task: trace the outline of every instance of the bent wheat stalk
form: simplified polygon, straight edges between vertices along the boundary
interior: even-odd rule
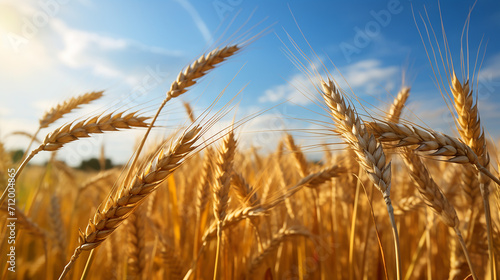
[[[97,210],[94,216],[90,220],[84,233],[80,229],[79,237],[79,245],[75,250],[70,260],[59,277],[60,280],[64,279],[81,252],[91,250],[99,246],[127,217],[131,215],[144,200],[149,195],[155,191],[161,183],[181,165],[186,157],[196,148],[195,142],[199,139],[201,128],[196,126],[185,133],[176,141],[168,147],[163,147],[158,151],[156,155],[142,170],[139,174],[134,176],[130,183],[122,187],[114,194],[109,195],[104,202],[102,210]]]
[[[134,167],[141,152],[147,138],[160,113],[168,101],[186,92],[188,88],[196,83],[198,79],[202,77],[219,64],[240,50],[240,46],[236,45],[232,45],[221,48],[217,48],[207,54],[203,55],[197,60],[187,67],[184,71],[180,72],[176,80],[171,85],[170,90],[166,93],[166,97],[162,102],[159,107],[149,126],[138,147],[135,155],[130,166],[131,170]]]
[[[100,114],[82,121],[69,123],[58,128],[46,136],[42,143],[25,158],[16,171],[15,179],[17,179],[28,162],[40,151],[56,151],[66,144],[79,139],[89,137],[93,134],[106,132],[107,131],[117,131],[120,129],[129,129],[133,127],[147,127],[148,125],[145,121],[150,118],[137,115],[137,112],[133,112],[123,115],[126,112],[121,112],[114,114],[112,113],[105,115]],[[6,188],[0,200],[0,205],[4,202],[6,195],[7,188]]]
[[[30,150],[31,146],[36,139],[36,137],[40,130],[47,127],[54,122],[61,118],[66,114],[71,112],[73,110],[79,108],[80,105],[87,104],[93,101],[102,97],[104,91],[99,91],[97,92],[91,92],[65,100],[62,104],[59,104],[44,113],[43,117],[39,121],[39,126],[36,132],[32,136],[25,153],[23,156],[23,160],[27,155],[28,151]]]
[[[479,163],[487,170],[490,159],[486,146],[486,142],[483,129],[480,122],[480,118],[476,102],[474,103],[473,95],[468,80],[462,84],[458,79],[454,71],[453,73],[450,87],[454,98],[454,106],[458,116],[457,120],[459,125],[458,130],[462,140],[477,154]],[[496,279],[496,264],[494,252],[494,246],[492,238],[492,232],[491,217],[489,201],[489,180],[483,175],[475,176],[474,173],[467,170],[470,185],[466,187],[472,188],[471,193],[475,192],[474,188],[477,188],[477,181],[472,179],[477,176],[479,180],[479,187],[483,201],[485,216],[486,220],[490,266],[490,272],[493,279]]]
[[[390,217],[395,245],[396,262],[397,272],[397,279],[401,279],[401,264],[399,244],[399,237],[394,216],[394,211],[390,197],[391,181],[391,164],[386,164],[386,158],[381,144],[376,141],[375,137],[362,126],[361,121],[354,110],[346,104],[345,100],[332,81],[321,81],[322,89],[322,94],[326,104],[329,107],[332,118],[337,128],[336,132],[340,134],[344,140],[351,148],[356,153],[358,161],[365,170],[368,176],[375,186],[382,194]]]
[[[82,138],[90,137],[91,134],[102,133],[109,131],[117,131],[120,129],[129,129],[133,127],[147,127],[148,125],[145,121],[150,118],[138,116],[136,112],[129,113],[123,116],[124,112],[121,112],[116,114],[111,113],[106,115],[98,115],[82,121],[74,123],[74,122],[61,126],[46,136],[40,146],[31,152],[29,156],[25,159],[16,172],[16,178],[17,178],[28,161],[34,157],[39,151],[56,151],[66,144]]]

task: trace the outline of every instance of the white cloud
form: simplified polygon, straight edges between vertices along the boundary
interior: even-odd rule
[[[500,77],[500,53],[498,53],[490,59],[489,60],[487,65],[480,70],[479,77],[480,80],[486,80],[498,78]]]
[[[348,84],[354,89],[363,89],[366,93],[371,95],[380,92],[380,87],[389,90],[394,89],[394,79],[399,70],[397,66],[382,66],[382,62],[380,60],[372,59],[361,61],[343,68],[341,71]]]
[[[381,61],[373,59],[366,60],[341,68],[340,70],[343,76],[338,75],[334,75],[335,80],[339,83],[342,88],[347,89],[350,87],[355,90],[357,95],[361,95],[366,94],[373,95],[390,90],[394,89],[395,85],[396,76],[399,70],[397,66],[383,66]],[[264,94],[257,99],[260,103],[273,102],[280,102],[285,100],[289,100],[299,105],[307,105],[313,102],[316,91],[314,86],[306,75],[302,74],[296,74],[291,77],[287,83],[274,86],[264,91]]]

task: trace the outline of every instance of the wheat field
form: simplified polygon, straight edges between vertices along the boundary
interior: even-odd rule
[[[318,111],[329,116],[329,123],[323,123],[325,137],[338,139],[342,147],[316,143],[324,153],[319,160],[311,160],[292,130],[284,132],[275,150],[263,153],[254,147],[240,145],[239,129],[246,120],[237,120],[213,136],[207,132],[232,109],[195,111],[185,102],[186,113],[178,131],[154,143],[147,141],[150,132],[163,129],[156,122],[166,104],[179,96],[188,94],[200,79],[244,49],[259,35],[246,41],[219,46],[197,58],[182,70],[171,84],[161,104],[155,104],[156,114],[147,115],[138,110],[106,111],[75,119],[64,119],[66,123],[58,127],[53,123],[89,103],[97,103],[105,92],[95,91],[70,98],[48,110],[39,120],[37,132],[23,131],[17,133],[32,138],[24,156],[15,163],[0,140],[0,160],[2,240],[15,240],[0,244],[2,279],[377,279],[497,279],[500,260],[500,183],[498,171],[498,150],[487,138],[481,122],[473,76],[465,75],[451,64],[443,65],[443,90],[451,93],[449,101],[457,124],[454,134],[445,134],[403,118],[408,98],[412,93],[410,84],[403,86],[379,116],[371,115],[355,104],[356,95],[340,87],[328,70],[313,64],[303,71],[316,91],[308,93],[318,104]],[[57,151],[72,143],[102,133],[119,133],[124,130],[139,130],[143,136],[134,148],[135,152],[124,166],[106,169],[104,157],[100,162],[101,171],[81,171],[56,158]],[[46,165],[27,164],[41,152],[53,155]],[[292,53],[291,58],[307,64],[300,54]],[[15,262],[7,253],[15,243]],[[16,218],[14,231],[8,226],[12,217]],[[41,128],[49,128],[49,133],[40,136]],[[10,194],[16,192],[15,203]]]

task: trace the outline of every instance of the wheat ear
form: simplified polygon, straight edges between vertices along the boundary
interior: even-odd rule
[[[150,118],[137,115],[137,112],[132,112],[124,115],[124,112],[114,114],[112,113],[105,115],[100,114],[82,121],[69,123],[58,128],[46,136],[41,145],[30,153],[30,155],[25,159],[16,172],[16,178],[17,178],[28,161],[41,151],[54,151],[59,149],[66,144],[79,139],[88,137],[92,134],[101,133],[108,131],[117,131],[120,129],[129,129],[133,127],[147,127],[148,124],[145,121]]]
[[[36,132],[32,135],[31,140],[26,150],[26,152],[23,156],[23,160],[25,158],[31,146],[36,139],[36,137],[40,130],[47,127],[54,122],[61,118],[66,114],[77,108],[81,105],[90,103],[90,102],[100,98],[103,96],[103,91],[99,91],[97,92],[90,92],[79,96],[73,97],[53,107],[49,110],[45,112],[41,119],[39,121],[39,126]]]
[[[128,256],[127,260],[128,264],[127,266],[128,270],[127,274],[133,278],[139,278],[144,274],[146,265],[145,230],[145,219],[147,219],[144,214],[144,209],[139,209],[141,210],[136,211],[130,215],[127,221],[128,229]]]
[[[93,101],[102,97],[104,91],[99,91],[95,92],[90,92],[79,96],[73,97],[65,101],[64,102],[53,107],[48,111],[46,111],[42,118],[39,120],[40,128],[44,128],[47,127],[54,122],[73,110],[78,108],[80,105],[87,104]]]
[[[194,123],[196,119],[192,108],[188,102],[183,102],[183,105],[189,118],[192,123]]]
[[[67,242],[66,241],[66,234],[63,220],[61,214],[61,207],[59,197],[54,194],[51,197],[51,205],[49,213],[51,225],[54,230],[55,241],[60,253],[59,255],[62,259],[62,262],[64,262],[64,256],[66,249]]]
[[[92,250],[98,246],[130,215],[135,212],[138,206],[143,202],[145,198],[158,188],[159,184],[165,180],[176,169],[183,163],[185,158],[196,148],[195,143],[199,138],[199,134],[201,130],[200,126],[196,126],[185,133],[168,147],[163,147],[159,150],[154,158],[143,168],[139,174],[134,176],[130,183],[122,187],[113,195],[109,195],[103,204],[103,210],[97,210],[94,216],[90,219],[84,233],[80,229],[79,240],[79,245],[75,250],[69,262],[64,269],[59,279],[62,280],[69,271],[76,260],[83,250]]]
[[[241,48],[237,45],[232,45],[221,48],[217,48],[207,54],[203,55],[197,60],[195,61],[184,70],[179,73],[176,80],[171,85],[170,90],[166,93],[166,97],[160,105],[147,130],[140,143],[130,166],[132,169],[136,163],[148,136],[160,113],[168,101],[186,92],[188,88],[196,83],[198,79],[202,77],[211,70],[231,56],[238,52]]]
[[[429,173],[418,155],[408,148],[403,148],[403,158],[406,165],[410,171],[410,175],[427,206],[431,208],[431,210],[437,214],[447,226],[454,229],[460,242],[474,279],[477,280],[477,276],[474,270],[459,227],[460,222],[455,210],[455,209],[444,195]]]
[[[429,129],[422,129],[414,126],[380,121],[366,123],[367,128],[382,142],[388,142],[399,141],[396,145],[400,147],[418,145],[415,151],[434,151],[430,156],[443,156],[448,157],[448,162],[464,164],[471,164],[481,172],[487,176],[500,186],[500,180],[496,177],[479,163],[477,155],[473,152],[471,148],[458,139]]]
[[[457,120],[459,125],[458,130],[462,139],[477,154],[479,163],[485,168],[488,169],[490,158],[486,146],[486,142],[483,129],[480,122],[480,118],[477,106],[477,101],[475,104],[468,79],[462,85],[453,71],[451,83],[451,89],[454,99],[454,106],[458,116]],[[496,279],[496,262],[494,252],[494,246],[492,238],[492,232],[491,217],[489,201],[489,181],[486,176],[479,174],[479,186],[483,201],[487,230],[488,244],[490,264],[490,271],[493,279]],[[472,188],[472,194],[477,188],[476,181],[471,179],[478,176],[470,176],[475,174],[468,169],[466,171],[471,184],[468,187]]]
[[[247,275],[255,275],[254,272],[266,257],[272,252],[278,248],[280,244],[281,244],[287,239],[294,236],[300,236],[311,237],[310,232],[305,229],[296,227],[290,228],[283,228],[278,232],[274,234],[272,238],[265,247],[263,251],[259,253],[256,257],[251,260]]]
[[[241,173],[233,172],[231,180],[233,188],[238,198],[245,206],[250,207],[260,205],[260,200],[255,190],[245,179]]]
[[[215,181],[213,187],[213,209],[217,224],[217,248],[215,265],[214,280],[217,279],[218,269],[218,262],[221,249],[222,228],[222,224],[226,216],[226,212],[228,207],[229,192],[232,168],[232,164],[235,153],[236,142],[232,128],[224,138],[214,165],[215,176]]]
[[[258,207],[266,211],[271,209],[284,202],[300,190],[305,187],[311,188],[315,188],[326,182],[330,180],[334,177],[337,177],[346,172],[345,168],[337,166],[332,166],[315,173],[313,173],[301,179],[294,185],[286,190],[286,192],[278,197],[269,202],[267,202]]]
[[[225,217],[220,226],[221,230],[228,228],[246,219],[249,219],[257,217],[262,217],[267,213],[259,206],[254,206],[252,207],[248,207],[240,208],[229,213]],[[204,244],[211,239],[217,236],[218,226],[218,222],[215,220],[205,232],[202,238]]]
[[[414,195],[413,195],[399,199],[397,204],[393,204],[394,208],[394,212],[396,216],[404,215],[408,213],[416,210],[425,206],[422,201],[422,199]]]
[[[395,122],[395,123],[399,122],[400,117],[404,108],[406,102],[409,96],[410,91],[410,87],[403,87],[398,93],[391,106],[386,116],[386,120],[391,122]]]
[[[294,159],[298,170],[301,177],[305,177],[308,173],[308,168],[306,159],[304,155],[300,149],[295,143],[293,138],[291,134],[287,134],[285,138],[285,142],[287,147],[293,154]]]
[[[376,187],[382,193],[391,221],[395,244],[397,279],[401,279],[401,265],[399,245],[399,238],[395,221],[393,208],[390,197],[391,181],[391,164],[386,164],[386,159],[381,144],[377,142],[374,136],[365,129],[356,113],[351,107],[346,104],[343,97],[330,79],[326,82],[322,80],[323,97],[329,109],[337,128],[337,131],[356,154],[358,160],[365,170],[369,177]]]
[[[92,92],[84,94],[79,96],[73,97],[56,106],[45,112],[41,119],[39,121],[39,126],[36,132],[33,134],[25,152],[22,159],[24,160],[33,143],[36,139],[36,137],[42,128],[45,128],[57,120],[61,118],[66,114],[77,108],[81,105],[90,103],[90,102],[100,98],[103,96],[103,90],[98,92]]]

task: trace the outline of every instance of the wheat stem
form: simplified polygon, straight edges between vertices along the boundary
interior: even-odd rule
[[[464,241],[460,230],[458,226],[457,225],[454,229],[461,245],[467,261],[472,274],[474,280],[478,280],[478,278],[474,270],[473,269],[472,262],[468,253],[467,248],[466,250],[466,245]]]

